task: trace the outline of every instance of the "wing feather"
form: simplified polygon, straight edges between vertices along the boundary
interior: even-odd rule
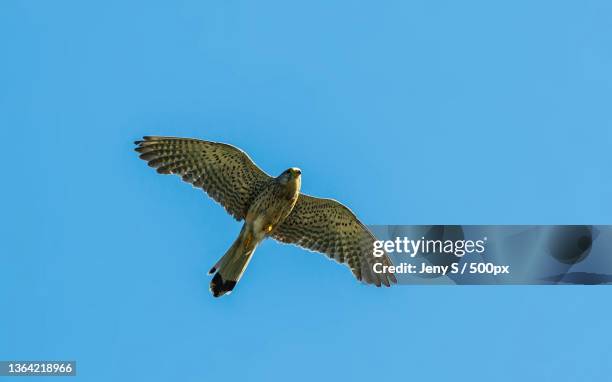
[[[228,144],[185,138],[150,136],[146,136],[141,140],[134,143],[138,146],[134,149],[140,153],[140,158],[148,162],[148,165],[156,169],[158,173],[179,175],[185,181],[205,191],[212,198],[223,206],[235,219],[240,220],[244,219],[253,200],[270,181],[274,180],[256,165],[245,152]]]
[[[281,242],[294,244],[307,249],[323,253],[338,262],[348,265],[357,279],[369,284],[389,286],[397,281],[394,275],[390,273],[375,273],[372,268],[377,262],[386,265],[392,265],[388,256],[374,257],[373,252],[373,244],[376,239],[372,233],[358,219],[349,208],[332,199],[317,198],[304,194],[300,194],[296,205],[285,221],[272,231],[272,237]]]

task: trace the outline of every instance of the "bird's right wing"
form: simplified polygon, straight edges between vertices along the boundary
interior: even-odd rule
[[[137,146],[135,150],[140,153],[140,158],[148,162],[149,166],[156,168],[158,173],[165,174],[177,174],[185,181],[207,192],[209,196],[219,203],[233,216],[238,220],[244,219],[253,200],[273,178],[260,169],[249,157],[245,152],[228,144],[185,138],[144,136],[143,140],[134,142]]]
[[[382,272],[382,266],[393,265],[386,253],[381,257],[374,257],[373,252],[373,246],[376,239],[372,233],[358,219],[349,208],[335,200],[318,198],[301,193],[294,208],[287,218],[272,232],[271,236],[280,242],[294,244],[315,251],[323,253],[340,263],[348,265],[357,279],[369,284],[389,286],[397,281],[393,273],[386,272],[376,273],[373,268],[377,264]]]

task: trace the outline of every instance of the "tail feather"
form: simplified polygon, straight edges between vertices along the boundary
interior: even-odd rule
[[[210,289],[214,297],[219,297],[231,293],[237,283],[237,281],[228,280],[224,280],[220,273],[216,273],[213,278],[210,285]]]
[[[210,284],[210,289],[214,297],[219,297],[232,291],[242,276],[245,270],[248,265],[257,245],[254,241],[252,235],[243,228],[240,235],[226,253],[210,270],[209,274],[215,274]]]

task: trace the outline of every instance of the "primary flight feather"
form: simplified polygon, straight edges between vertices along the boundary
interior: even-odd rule
[[[161,174],[175,174],[181,176],[183,180],[206,191],[210,197],[219,203],[238,221],[245,220],[239,236],[221,259],[212,268],[209,274],[214,274],[210,287],[213,296],[218,297],[232,291],[244,272],[258,244],[268,236],[281,242],[294,244],[310,250],[321,252],[340,263],[348,265],[357,279],[368,284],[389,286],[397,281],[392,273],[373,273],[374,264],[392,265],[388,256],[374,257],[372,251],[375,238],[348,208],[335,200],[319,198],[300,193],[301,181],[301,171],[297,168],[289,168],[277,177],[271,177],[258,167],[245,152],[228,144],[185,138],[144,136],[143,140],[135,141],[141,159],[145,160]]]

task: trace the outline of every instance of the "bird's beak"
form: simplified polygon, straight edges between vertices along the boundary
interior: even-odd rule
[[[296,177],[301,175],[301,170],[299,169],[294,169],[294,171],[293,171]]]

